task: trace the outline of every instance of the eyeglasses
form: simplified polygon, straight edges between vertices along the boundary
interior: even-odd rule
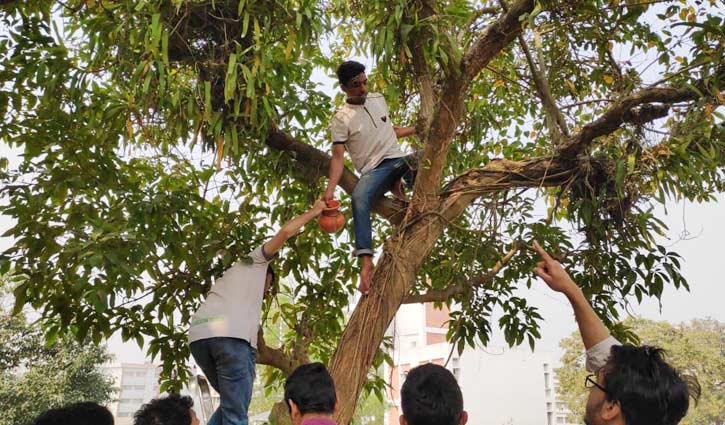
[[[585,388],[591,388],[595,387],[602,391],[602,392],[607,393],[607,391],[604,387],[600,385],[595,381],[596,376],[595,374],[591,374],[587,376],[586,375],[585,381],[585,385],[584,383]]]

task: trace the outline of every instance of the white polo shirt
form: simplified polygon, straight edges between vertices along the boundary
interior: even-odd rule
[[[588,371],[597,373],[601,367],[603,367],[607,362],[610,356],[612,346],[619,345],[623,345],[618,340],[611,336],[610,336],[591,347],[586,352],[586,368]]]
[[[189,342],[215,337],[228,337],[244,339],[255,349],[257,345],[257,337],[263,301],[267,266],[271,260],[266,259],[260,246],[248,256],[252,259],[250,264],[240,261],[231,266],[212,286],[205,300],[192,318],[189,330]]]
[[[356,169],[361,175],[373,169],[385,159],[402,157],[406,155],[401,150],[390,119],[387,105],[382,95],[377,93],[369,93],[363,106],[346,103],[332,118],[330,127],[333,144],[344,144]]]

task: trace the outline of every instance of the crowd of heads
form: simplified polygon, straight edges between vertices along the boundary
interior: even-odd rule
[[[114,419],[110,411],[105,407],[92,402],[79,402],[57,408],[53,408],[48,410],[43,413],[35,420],[34,425],[66,425],[70,424],[77,425],[114,425]]]
[[[690,398],[697,399],[701,393],[697,382],[682,376],[663,359],[663,349],[647,346],[616,345],[612,347],[610,358],[596,375],[588,378],[590,391],[586,406],[585,425],[615,424],[638,425],[650,424],[675,425],[684,417],[689,407]],[[401,389],[401,404],[402,414],[399,419],[401,425],[465,425],[468,419],[461,390],[454,376],[447,368],[434,364],[423,364],[409,371]],[[284,386],[284,398],[294,425],[300,425],[305,419],[320,417],[333,418],[337,408],[337,396],[333,378],[323,363],[311,363],[299,367],[290,374]],[[134,416],[134,425],[198,425],[199,422],[193,409],[193,400],[187,396],[172,395],[146,403]],[[90,402],[84,402],[48,410],[36,419],[33,425],[113,425],[113,417],[107,408]]]

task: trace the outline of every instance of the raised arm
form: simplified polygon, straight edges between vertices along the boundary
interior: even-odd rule
[[[274,256],[288,239],[299,231],[301,227],[320,214],[326,205],[324,201],[318,199],[310,210],[296,217],[284,224],[278,233],[263,245],[264,254],[268,259]]]
[[[417,134],[416,133],[416,128],[412,126],[408,127],[394,126],[394,131],[396,135],[397,138],[402,138]]]
[[[535,241],[533,243],[535,249],[542,259],[537,265],[535,272],[549,287],[555,291],[563,293],[568,299],[574,311],[575,316],[584,345],[588,349],[607,338],[610,334],[607,328],[593,309],[584,295],[582,291],[570,277],[566,271],[559,262],[555,260]]]
[[[329,176],[328,185],[322,199],[326,202],[334,198],[334,191],[342,175],[344,167],[344,155],[345,149],[344,144],[340,143],[333,144],[332,157],[329,168]]]

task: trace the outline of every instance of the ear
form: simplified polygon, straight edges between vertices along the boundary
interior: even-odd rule
[[[399,424],[402,425],[407,425],[407,422],[404,416],[401,414],[399,417]]]
[[[467,411],[463,410],[461,413],[459,421],[459,425],[466,425],[466,424],[468,420],[468,416]]]
[[[293,419],[300,415],[300,411],[299,411],[298,407],[294,401],[288,398],[287,402],[289,403],[290,409],[290,415]]]
[[[340,399],[336,400],[334,408],[333,413],[335,416],[338,412],[339,406],[339,400]]]
[[[607,421],[611,421],[622,415],[621,408],[619,402],[605,400],[602,405],[601,412],[601,417]]]

